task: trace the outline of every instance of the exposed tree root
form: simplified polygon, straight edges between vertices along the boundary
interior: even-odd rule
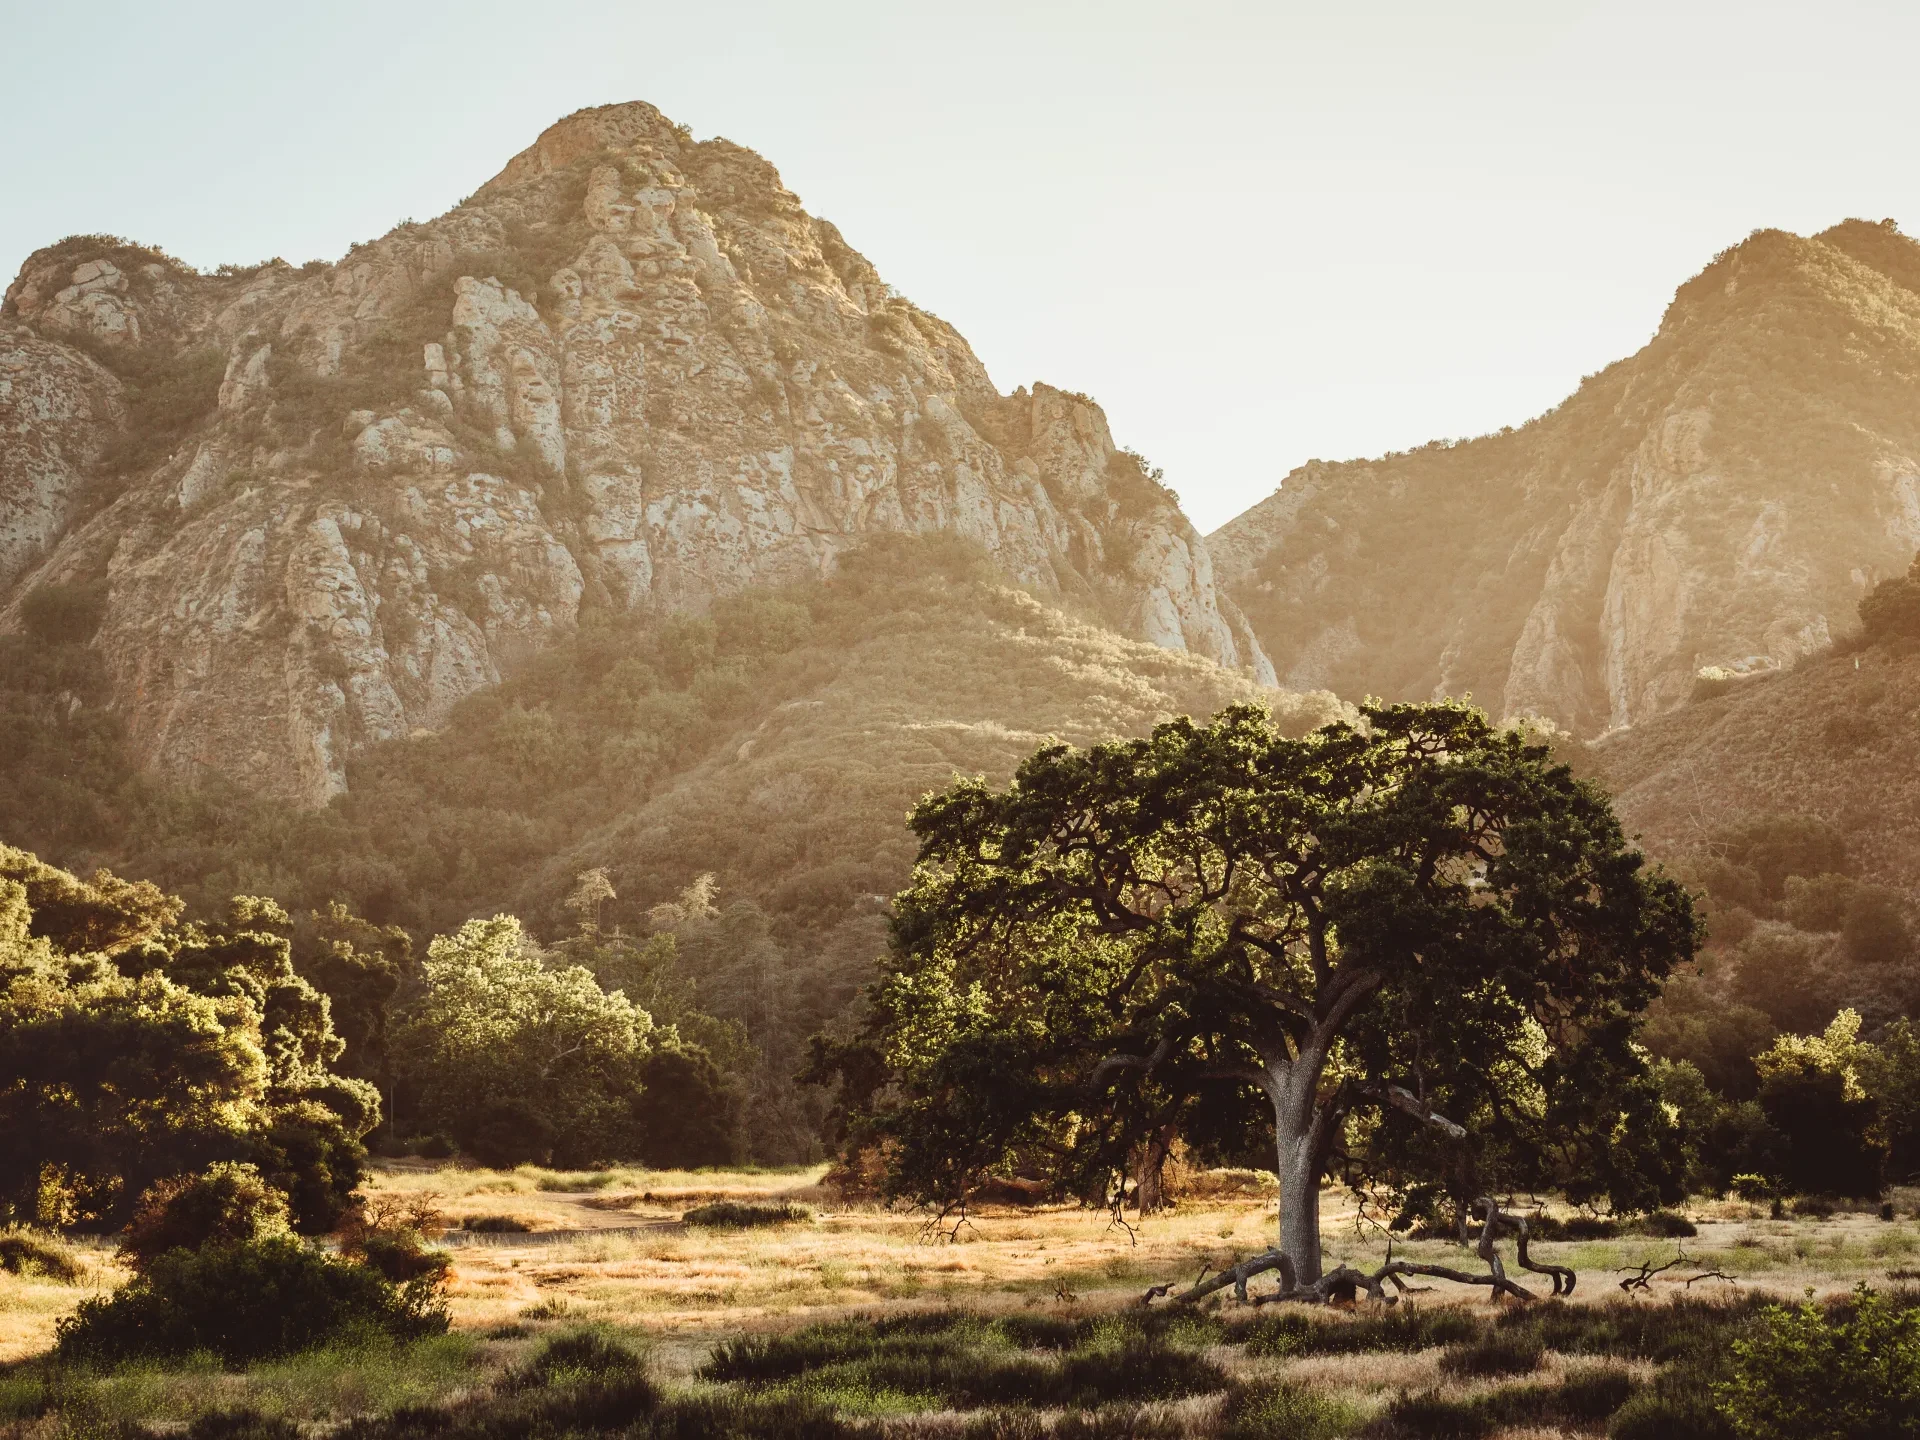
[[[1529,1255],[1528,1223],[1524,1216],[1503,1212],[1491,1197],[1481,1196],[1470,1208],[1483,1216],[1476,1253],[1488,1269],[1479,1275],[1449,1267],[1391,1259],[1372,1274],[1342,1264],[1308,1285],[1298,1282],[1292,1258],[1273,1248],[1208,1277],[1205,1269],[1190,1287],[1174,1295],[1174,1281],[1152,1287],[1140,1299],[1143,1307],[1160,1298],[1170,1298],[1177,1304],[1191,1304],[1231,1286],[1238,1301],[1257,1305],[1277,1301],[1325,1303],[1339,1295],[1353,1296],[1363,1291],[1374,1300],[1391,1305],[1410,1289],[1401,1277],[1420,1276],[1445,1279],[1460,1284],[1489,1286],[1493,1294],[1505,1294],[1526,1302],[1539,1297],[1510,1278],[1495,1243],[1505,1231],[1514,1232],[1517,1262],[1521,1269],[1550,1277],[1553,1296],[1572,1295],[1578,1276],[1568,1267],[1535,1263]],[[1250,1297],[1247,1281],[1268,1271],[1279,1271],[1280,1288]],[[1398,1293],[1387,1293],[1388,1284]]]

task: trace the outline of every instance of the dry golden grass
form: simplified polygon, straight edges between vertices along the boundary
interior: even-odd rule
[[[780,1329],[851,1313],[946,1306],[1084,1315],[1128,1306],[1149,1283],[1190,1277],[1266,1246],[1274,1230],[1271,1203],[1231,1184],[1127,1231],[1098,1214],[1063,1208],[1003,1209],[974,1215],[951,1237],[932,1231],[919,1216],[835,1200],[820,1189],[821,1170],[683,1173],[623,1170],[581,1175],[526,1169],[508,1173],[384,1163],[371,1184],[378,1191],[430,1196],[448,1218],[512,1212],[538,1226],[536,1233],[455,1245],[450,1298],[457,1340],[472,1348],[379,1380],[350,1381],[354,1365],[340,1362],[317,1380],[295,1365],[286,1377],[219,1381],[229,1389],[283,1385],[288,1412],[334,1413],[370,1384],[380,1394],[437,1393],[498,1369],[539,1336],[586,1322],[644,1337],[653,1373],[668,1384],[687,1385],[717,1339],[747,1329]],[[1653,1298],[1688,1293],[1685,1278],[1706,1267],[1737,1278],[1696,1282],[1692,1290],[1758,1289],[1796,1298],[1804,1287],[1831,1293],[1911,1265],[1920,1248],[1920,1225],[1862,1215],[1776,1220],[1749,1206],[1710,1201],[1688,1209],[1701,1234],[1681,1241],[1636,1238],[1538,1247],[1544,1255],[1581,1269],[1580,1301],[1617,1299],[1620,1273],[1684,1253],[1698,1264],[1671,1269],[1653,1282]],[[1364,1420],[1404,1390],[1465,1397],[1500,1381],[1465,1381],[1441,1373],[1438,1350],[1262,1360],[1222,1345],[1212,1355],[1232,1376],[1249,1380],[1281,1374],[1339,1402]],[[51,1343],[55,1321],[89,1292],[124,1278],[107,1249],[100,1247],[84,1284],[0,1274],[0,1360],[30,1356]],[[739,1231],[692,1230],[677,1223],[681,1210],[710,1198],[763,1199],[805,1197],[821,1212],[812,1223]],[[1351,1206],[1331,1190],[1325,1197],[1327,1261],[1376,1264],[1386,1249],[1377,1235],[1356,1228]],[[213,1395],[213,1379],[171,1378],[179,1394],[123,1396],[124,1404],[186,1414]],[[1413,1303],[1487,1307],[1483,1292],[1438,1282]],[[1214,1395],[1161,1406],[1199,1434],[1220,1398]],[[1456,1246],[1396,1243],[1395,1254],[1461,1265]],[[933,1436],[959,1429],[960,1416],[914,1416],[900,1433]],[[1570,1362],[1550,1354],[1537,1380],[1558,1380]],[[1901,1194],[1900,1209],[1909,1216],[1917,1196]],[[1512,1430],[1504,1440],[1556,1433]]]
[[[632,1169],[568,1174],[526,1167],[508,1174],[411,1163],[383,1165],[376,1188],[432,1194],[454,1223],[469,1215],[512,1213],[536,1227],[534,1237],[500,1236],[456,1248],[452,1299],[457,1328],[483,1329],[512,1321],[537,1306],[577,1321],[594,1321],[704,1337],[745,1327],[784,1326],[861,1309],[962,1304],[987,1310],[1040,1307],[1062,1311],[1122,1305],[1150,1284],[1193,1276],[1267,1246],[1273,1235],[1272,1202],[1239,1181],[1194,1187],[1206,1195],[1127,1231],[1100,1213],[1052,1207],[990,1209],[973,1215],[949,1237],[917,1215],[836,1200],[819,1186],[824,1169],[687,1173]],[[1844,1290],[1859,1280],[1876,1281],[1920,1253],[1920,1226],[1857,1214],[1773,1222],[1745,1203],[1711,1201],[1688,1209],[1701,1234],[1683,1241],[1637,1238],[1538,1246],[1540,1254],[1581,1269],[1583,1301],[1618,1295],[1617,1281],[1643,1262],[1660,1265],[1681,1253],[1700,1263],[1668,1270],[1652,1283],[1655,1295],[1687,1291],[1685,1279],[1703,1269],[1721,1269],[1735,1280],[1697,1280],[1692,1291],[1759,1286],[1782,1293]],[[719,1199],[805,1199],[820,1211],[813,1223],[746,1231],[692,1230],[677,1223],[685,1208]],[[1352,1205],[1330,1190],[1323,1200],[1328,1261],[1370,1266],[1385,1258],[1379,1232],[1356,1227]],[[1461,1266],[1459,1249],[1443,1242],[1395,1243],[1395,1255]],[[1485,1293],[1436,1281],[1430,1298],[1477,1302]],[[594,1231],[569,1240],[552,1232]]]

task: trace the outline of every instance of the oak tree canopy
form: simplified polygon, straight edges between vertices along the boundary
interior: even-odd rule
[[[1464,1214],[1491,1187],[1553,1183],[1575,1198],[1641,1209],[1675,1193],[1672,1128],[1633,1040],[1638,1015],[1697,941],[1689,895],[1630,848],[1605,796],[1552,761],[1546,749],[1458,703],[1366,707],[1361,719],[1290,740],[1256,706],[1231,707],[1205,726],[1179,718],[1142,739],[1079,749],[1052,744],[1030,757],[1005,791],[967,780],[921,802],[910,819],[921,845],[911,886],[897,898],[892,948],[857,1040],[820,1049],[818,1069],[842,1075],[854,1142],[886,1156],[889,1192],[952,1212],[985,1177],[1019,1169],[1089,1202],[1118,1204],[1141,1150],[1169,1130],[1215,1133],[1270,1113],[1281,1194],[1278,1252],[1302,1287],[1321,1279],[1318,1185],[1330,1173],[1385,1186],[1412,1205],[1439,1186]]]

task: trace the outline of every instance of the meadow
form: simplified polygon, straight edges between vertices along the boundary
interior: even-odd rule
[[[1861,1281],[1895,1293],[1920,1271],[1920,1191],[1894,1191],[1894,1219],[1870,1211],[1782,1216],[1736,1200],[1685,1206],[1697,1234],[1541,1243],[1536,1253],[1581,1272],[1572,1303],[1489,1304],[1481,1293],[1439,1281],[1392,1307],[1139,1306],[1147,1285],[1186,1280],[1264,1247],[1274,1226],[1271,1195],[1256,1172],[1202,1172],[1174,1210],[1125,1226],[1074,1208],[987,1206],[948,1233],[921,1216],[838,1199],[820,1167],[764,1171],[486,1170],[416,1162],[383,1162],[368,1191],[438,1216],[433,1232],[452,1257],[450,1334],[410,1345],[368,1341],[230,1372],[211,1361],[88,1373],[42,1363],[60,1315],[126,1277],[108,1245],[69,1245],[60,1276],[28,1262],[0,1279],[0,1433],[46,1440],[132,1423],[230,1436],[236,1410],[270,1434],[314,1433],[354,1420],[361,1440],[406,1433],[423,1406],[500,1425],[501,1405],[519,1406],[511,1433],[548,1428],[627,1434],[1518,1436],[1638,1432],[1623,1424],[1678,1358],[1715,1348],[1764,1301],[1842,1296]],[[569,1385],[609,1386],[606,1365],[631,1365],[656,1430],[633,1421],[631,1392],[619,1426],[532,1411],[581,1403]],[[1327,1263],[1377,1264],[1387,1240],[1357,1220],[1350,1198],[1330,1189],[1324,1198]],[[685,1224],[702,1207],[783,1203],[800,1219],[756,1227]],[[1442,1241],[1394,1242],[1395,1255],[1460,1264],[1460,1249]],[[1660,1265],[1642,1289],[1620,1283]]]

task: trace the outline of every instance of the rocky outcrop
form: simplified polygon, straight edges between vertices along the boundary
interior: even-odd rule
[[[0,327],[0,593],[64,531],[88,477],[124,416],[118,381],[84,354],[18,327]]]
[[[1632,725],[1685,702],[1699,680],[1786,667],[1852,626],[1856,604],[1872,582],[1903,570],[1920,544],[1920,247],[1887,225],[1852,221],[1812,238],[1761,231],[1684,286],[1646,349],[1588,379],[1564,405],[1517,431],[1351,464],[1311,464],[1287,476],[1277,493],[1207,538],[1226,588],[1245,608],[1286,685],[1406,698],[1469,693],[1499,715],[1541,714],[1588,735]]]
[[[200,276],[155,252],[108,240],[69,240],[30,258],[0,311],[0,624],[19,623],[22,597],[38,586],[105,583],[106,614],[96,637],[138,753],[166,774],[217,774],[314,804],[339,791],[355,747],[440,724],[451,706],[599,608],[695,609],[740,586],[830,571],[841,548],[871,530],[948,531],[979,543],[1017,582],[1159,645],[1197,652],[1272,684],[1273,673],[1244,619],[1215,590],[1207,546],[1139,458],[1117,449],[1093,401],[1039,384],[1003,397],[953,328],[898,298],[831,225],[806,213],[764,159],[724,140],[697,143],[648,105],[588,110],[557,123],[467,202],[434,222],[404,225],[332,265],[264,266]],[[101,502],[76,524],[81,488]]]

